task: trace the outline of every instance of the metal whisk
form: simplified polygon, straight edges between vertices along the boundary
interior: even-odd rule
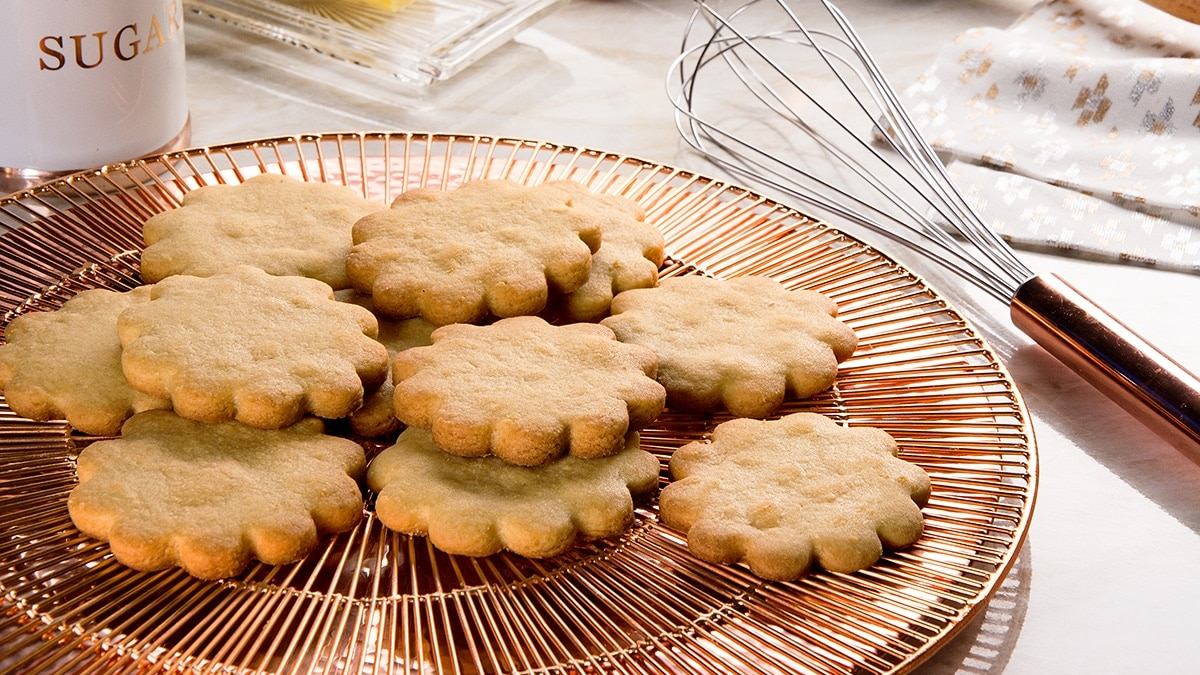
[[[828,0],[801,0],[810,7],[804,19],[784,0],[751,0],[742,4],[698,0],[667,83],[680,133],[689,144],[725,170],[795,198],[832,224],[851,223],[925,255],[1010,307],[1013,323],[1048,351],[1186,453],[1200,459],[1200,380],[1057,276],[1032,272],[1002,239],[986,225],[954,185],[935,151],[926,143],[877,64],[840,9]],[[750,95],[729,97],[730,85]]]

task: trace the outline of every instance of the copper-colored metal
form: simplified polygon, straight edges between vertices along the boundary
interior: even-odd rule
[[[1143,0],[1144,3],[1184,20],[1193,23],[1200,23],[1200,3],[1195,0]]]
[[[234,579],[198,581],[177,570],[139,574],[115,562],[106,545],[79,534],[68,517],[65,498],[76,482],[73,461],[88,439],[59,422],[31,423],[0,405],[0,671],[27,674],[210,673],[687,673],[691,675],[738,673],[894,674],[909,671],[968,623],[1003,582],[1026,533],[1036,494],[1037,458],[1028,415],[1008,373],[968,323],[913,275],[862,242],[742,188],[637,158],[525,140],[431,134],[371,133],[289,137],[192,150],[71,176],[0,202],[0,317],[55,308],[83,288],[136,286],[141,222],[153,213],[177,207],[184,193],[201,185],[238,182],[259,172],[280,172],[308,180],[342,183],[383,202],[414,186],[452,187],[472,178],[502,177],[530,184],[564,177],[638,200],[665,235],[670,259],[662,274],[764,275],[829,294],[860,338],[860,349],[841,368],[834,388],[810,400],[790,402],[784,412],[815,410],[847,424],[880,426],[897,438],[903,457],[924,466],[934,482],[921,541],[856,574],[815,573],[794,583],[764,583],[740,567],[709,565],[690,556],[682,536],[659,523],[654,501],[641,505],[631,528],[619,538],[582,544],[553,559],[533,560],[505,554],[476,559],[445,555],[419,537],[400,536],[383,528],[368,505],[359,528],[324,540],[303,562],[282,566],[255,565]],[[705,435],[723,418],[667,413],[642,434],[643,446],[666,463],[674,448]],[[371,457],[380,444],[363,441]]]
[[[1014,324],[1049,352],[1155,431],[1200,462],[1200,379],[1101,308],[1056,274],[1042,274],[1031,278],[1018,288],[1011,305],[1011,316]]]

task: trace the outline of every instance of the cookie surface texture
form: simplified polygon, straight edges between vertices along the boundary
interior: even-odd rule
[[[137,412],[170,407],[170,400],[140,392],[129,385],[121,366],[122,349],[117,330],[117,316],[128,307],[149,301],[150,287],[143,286],[126,292],[98,289],[86,290],[72,297],[57,310],[22,314],[14,318],[5,330],[6,343],[0,346],[0,388],[13,411],[22,416],[41,421],[65,418],[72,427],[86,434],[109,435],[118,433],[124,420]]]
[[[326,418],[342,418],[360,407],[365,390],[377,386],[387,375],[388,353],[374,338],[379,328],[375,317],[365,308],[334,300],[332,289],[321,281],[300,277],[276,277],[246,265],[206,277],[172,276],[153,286],[149,302],[130,308],[117,319],[118,331],[123,347],[123,370],[131,385],[143,392],[170,399],[175,411],[183,417],[209,423],[235,419],[260,428],[278,428],[296,422],[307,413]]]
[[[636,288],[648,288],[657,285],[659,268],[664,261],[664,236],[654,225],[646,221],[645,210],[635,201],[618,195],[596,194],[584,194],[575,198],[577,206],[590,210],[602,219],[603,238],[600,248],[593,254],[591,271],[586,283],[574,292],[553,297],[552,305],[557,315],[569,321],[598,321],[607,316],[614,294]],[[557,182],[545,184],[548,190],[564,186],[573,190],[574,183]]]
[[[432,333],[432,345],[398,353],[393,364],[396,416],[407,425],[431,430],[435,443],[450,453],[471,457],[493,454],[507,461],[526,466],[538,465],[566,453],[591,459],[612,454],[623,448],[627,433],[643,428],[660,414],[666,391],[653,378],[657,362],[649,349],[616,341],[611,330],[597,324],[552,325],[538,317],[514,317],[486,326],[459,324],[440,328]]]
[[[80,454],[77,467],[79,483],[68,496],[68,509],[73,522],[85,534],[108,542],[117,560],[130,567],[148,571],[180,566],[195,577],[211,579],[237,575],[253,558],[272,565],[297,561],[314,547],[320,534],[348,530],[360,520],[363,505],[359,483],[365,468],[364,452],[355,442],[322,434],[322,423],[312,417],[280,431],[256,429],[234,422],[207,424],[186,420],[166,411],[150,411],[128,419],[119,438],[93,443]]]
[[[710,442],[698,441],[684,446],[674,453],[669,466],[674,480],[660,492],[660,515],[666,524],[687,534],[689,550],[701,559],[716,563],[745,562],[754,574],[770,580],[792,580],[806,573],[814,563],[831,572],[852,572],[875,563],[885,548],[901,548],[916,542],[923,530],[921,508],[930,496],[930,478],[920,467],[897,457],[897,445],[887,432],[871,427],[843,427],[815,413],[799,413],[768,421],[739,418],[717,425]]]
[[[692,274],[662,280],[657,288],[636,289],[619,294],[612,303],[612,315],[600,323],[612,329],[621,341],[648,346],[659,358],[658,380],[668,389],[667,407],[681,410],[706,412],[724,409],[737,416],[762,418],[774,414],[788,395],[804,399],[828,388],[835,380],[839,363],[850,356],[858,344],[854,331],[837,318],[837,303],[818,292],[788,289],[766,277],[711,278]]]
[[[650,493],[657,485],[660,464],[654,456],[638,447],[638,433],[632,433],[619,453],[600,459],[583,459],[567,456],[537,467],[520,467],[494,457],[464,458],[448,454],[437,447],[428,431],[410,428],[401,433],[396,444],[373,459],[367,474],[368,487],[378,492],[375,511],[383,525],[400,532],[428,536],[434,546],[449,553],[482,557],[504,549],[529,557],[548,557],[562,552],[578,539],[611,538],[624,530],[633,519],[634,497]]]
[[[420,316],[437,325],[482,321],[486,316],[505,317],[534,314],[545,308],[550,292],[571,292],[582,286],[590,274],[591,254],[601,245],[601,218],[574,203],[577,196],[586,194],[586,188],[527,186],[503,180],[477,180],[448,191],[425,188],[412,189],[395,198],[389,210],[361,218],[353,227],[354,245],[345,262],[354,288],[373,297],[377,312],[399,318]]]
[[[386,208],[386,204],[366,199],[348,187],[329,183],[307,182],[279,174],[263,174],[249,178],[242,184],[220,184],[201,187],[184,195],[180,208],[154,215],[143,224],[144,249],[141,255],[141,273],[145,281],[153,283],[175,274],[208,276],[227,266],[250,265],[276,275],[292,275],[316,278],[338,289],[349,287],[344,260],[352,245],[351,228],[360,217]]]

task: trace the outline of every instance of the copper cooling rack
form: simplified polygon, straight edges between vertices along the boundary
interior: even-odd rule
[[[843,364],[833,390],[783,411],[812,410],[849,424],[881,426],[898,440],[902,456],[925,467],[933,480],[921,541],[856,574],[815,573],[794,583],[764,583],[740,568],[709,565],[690,557],[681,536],[660,524],[654,502],[640,506],[634,526],[619,538],[578,546],[556,559],[531,560],[505,554],[478,559],[442,555],[421,538],[389,533],[368,510],[358,529],[325,540],[305,561],[285,566],[256,565],[234,579],[203,583],[178,570],[140,574],[115,563],[105,545],[78,534],[67,517],[66,496],[75,483],[73,460],[89,440],[61,423],[35,423],[16,417],[0,400],[0,671],[28,673],[687,673],[901,673],[912,669],[964,625],[999,587],[1025,535],[1036,491],[1037,458],[1027,412],[1007,372],[969,324],[916,277],[867,245],[745,189],[635,158],[532,141],[432,134],[380,133],[288,137],[191,150],[78,175],[3,200],[0,207],[0,310],[5,325],[18,312],[52,309],[83,288],[136,286],[140,223],[153,213],[176,207],[187,190],[268,172],[350,185],[367,197],[385,201],[414,186],[452,187],[470,178],[505,177],[530,184],[565,177],[638,200],[666,236],[670,260],[663,274],[764,275],[831,295],[862,341],[857,354]],[[664,414],[642,443],[665,463],[674,448],[708,433],[722,418]]]

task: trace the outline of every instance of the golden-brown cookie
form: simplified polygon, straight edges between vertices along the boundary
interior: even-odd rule
[[[611,331],[597,324],[554,325],[532,316],[503,319],[489,326],[459,324],[440,328],[432,334],[433,345],[401,351],[393,361],[396,416],[408,425],[431,430],[435,442],[449,453],[473,457],[494,454],[508,461],[527,466],[539,465],[566,452],[585,458],[604,457],[622,449],[627,433],[647,426],[662,410],[666,392],[654,379],[655,357],[647,348],[616,342]]]
[[[660,492],[660,515],[666,524],[687,534],[689,548],[698,558],[717,563],[745,562],[756,576],[774,580],[790,580],[805,574],[814,562],[830,572],[850,572],[869,566],[881,556],[884,546],[895,549],[913,544],[924,529],[921,511],[930,494],[930,477],[918,466],[898,458],[896,442],[885,431],[869,427],[843,427],[815,413],[796,413],[771,422],[741,418],[718,424],[710,441],[693,442],[674,452],[669,465],[674,480]]]
[[[312,417],[280,430],[255,429],[236,422],[206,424],[183,419],[167,411],[151,411],[132,416],[125,424],[120,438],[92,443],[78,457],[79,485],[69,493],[68,508],[73,522],[85,534],[108,542],[117,560],[137,570],[156,570],[178,565],[196,577],[211,579],[236,575],[254,558],[272,565],[297,561],[315,546],[319,534],[348,530],[361,519],[363,502],[359,481],[366,465],[362,448],[354,442],[322,434],[322,422]]]
[[[6,344],[0,345],[0,386],[11,409],[21,416],[41,421],[65,418],[75,429],[87,434],[108,435],[117,433],[126,419],[139,411],[171,407],[168,399],[143,393],[129,386],[121,367],[122,348],[117,331],[117,318],[126,308],[149,301],[150,287],[144,286],[127,292],[97,289],[80,292],[54,311],[25,313],[14,318],[5,330]]]
[[[307,182],[279,174],[261,174],[238,184],[218,184],[201,187],[184,195],[180,208],[154,215],[142,225],[146,246],[141,255],[141,274],[146,282],[155,282],[172,275],[207,276],[232,265],[251,265],[276,275],[296,275],[319,279],[337,289],[349,287],[344,260],[351,247],[351,227],[362,216],[386,209],[386,204],[366,199],[348,187],[329,183]]]
[[[295,422],[308,413],[325,418],[341,418],[360,407],[365,389],[377,386],[387,375],[388,353],[374,338],[378,329],[375,317],[364,308],[334,300],[330,286],[309,278],[272,276],[256,268],[241,265],[207,277],[173,275],[153,286],[149,302],[129,308],[117,320],[118,331],[123,347],[123,371],[133,387],[155,396],[170,398],[174,410],[183,417],[209,423],[235,419],[260,428],[278,428]]]
[[[838,364],[849,357],[858,345],[855,333],[837,318],[837,303],[814,291],[785,289],[779,282],[765,277],[712,278],[693,274],[662,280],[657,288],[627,290],[613,300],[611,314],[600,323],[612,329],[620,341],[643,345],[654,351],[659,359],[658,379],[667,389],[667,406],[674,409],[705,412],[725,409],[737,416],[762,418],[774,414],[788,394],[801,399],[827,389],[835,380]]]
[[[591,267],[591,253],[600,247],[602,219],[586,208],[576,207],[575,200],[586,188],[526,186],[504,180],[478,180],[449,191],[421,188],[407,191],[395,199],[389,210],[366,216],[353,225],[354,245],[345,262],[353,287],[373,296],[376,312],[398,318],[420,316],[437,325],[479,321],[490,315],[504,317],[539,313],[546,305],[549,292],[573,292],[587,280]]]
[[[427,536],[435,547],[455,555],[486,556],[504,549],[529,557],[548,557],[565,551],[577,538],[592,539],[612,537],[622,532],[633,519],[634,497],[646,495],[657,487],[659,460],[638,447],[638,433],[631,433],[618,454],[596,460],[567,456],[534,468],[517,466],[494,457],[464,458],[451,455],[437,447],[428,431],[411,428],[401,433],[395,445],[373,459],[367,474],[368,487],[377,492],[376,513],[383,525],[400,532]]]
[[[598,321],[607,315],[615,293],[638,288],[654,287],[658,280],[658,270],[664,259],[664,236],[654,225],[646,221],[644,209],[635,201],[618,195],[596,194],[577,194],[573,197],[575,206],[590,210],[602,219],[603,238],[600,248],[593,254],[591,271],[586,284],[571,293],[552,296],[551,303],[555,316],[570,322]],[[558,189],[564,185],[573,193],[578,190],[575,183],[556,182],[547,184],[547,189]]]
[[[357,435],[374,438],[388,436],[400,430],[404,426],[394,415],[394,389],[389,376],[378,387],[366,391],[362,406],[348,417],[351,428]],[[418,317],[404,320],[395,320],[377,315],[379,332],[376,338],[388,351],[390,359],[400,352],[413,347],[431,345],[431,333],[437,327]],[[373,311],[371,297],[352,290],[337,291],[334,296],[340,301],[353,303]]]

